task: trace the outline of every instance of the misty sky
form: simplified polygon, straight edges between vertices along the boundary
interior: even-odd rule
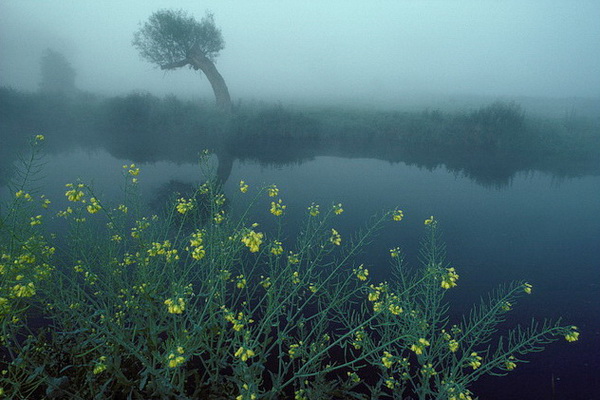
[[[159,95],[171,93],[181,96],[213,97],[207,79],[188,69],[165,73],[142,59],[131,45],[133,32],[152,12],[162,8],[182,8],[200,19],[208,9],[214,13],[216,23],[222,30],[226,45],[217,60],[217,67],[226,80],[233,98],[279,100],[297,99],[383,101],[418,95],[452,95],[582,97],[600,97],[600,1],[473,0],[411,1],[210,1],[176,2],[172,1],[0,0],[0,85],[37,91],[39,80],[39,59],[47,47],[64,54],[77,71],[76,84],[80,89],[108,94],[148,91]]]

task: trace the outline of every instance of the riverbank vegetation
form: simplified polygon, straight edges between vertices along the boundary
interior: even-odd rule
[[[234,105],[233,115],[220,111],[210,102],[181,100],[173,96],[159,98],[147,93],[133,93],[125,96],[102,97],[80,92],[70,93],[26,93],[0,87],[0,120],[3,145],[0,152],[13,155],[30,132],[43,132],[49,134],[48,151],[59,151],[70,144],[88,147],[104,147],[117,157],[130,158],[139,162],[166,159],[179,162],[195,160],[199,148],[209,148],[220,154],[240,159],[252,159],[267,163],[295,162],[321,155],[375,158],[432,168],[441,165],[487,184],[504,184],[518,171],[543,171],[558,175],[574,176],[599,173],[600,123],[590,118],[578,117],[572,112],[552,118],[530,115],[517,103],[500,101],[474,108],[451,112],[434,109],[419,111],[385,111],[336,108],[294,107],[256,103]]]
[[[534,321],[528,327],[510,326],[511,309],[523,298],[536,293],[529,282],[516,282],[501,286],[460,319],[450,319],[446,292],[459,289],[460,269],[448,263],[438,220],[433,216],[422,218],[424,232],[418,267],[407,266],[400,248],[390,249],[390,266],[395,278],[386,282],[373,281],[366,267],[354,259],[384,224],[403,224],[404,213],[398,208],[381,213],[355,234],[337,229],[346,212],[342,204],[307,204],[304,226],[297,238],[285,237],[286,197],[276,186],[252,187],[241,181],[236,195],[227,200],[208,163],[200,160],[205,179],[190,196],[174,193],[162,212],[149,216],[141,205],[138,188],[145,172],[134,164],[123,165],[123,198],[100,199],[86,182],[65,182],[65,207],[56,208],[57,201],[37,191],[35,184],[41,170],[40,147],[46,137],[38,134],[32,141],[32,155],[25,158],[10,184],[11,196],[0,210],[0,333],[1,357],[0,393],[11,398],[146,398],[270,399],[365,398],[474,399],[469,386],[481,376],[511,374],[532,353],[557,340],[577,341],[579,333],[576,327],[549,321]],[[276,228],[269,232],[252,222],[253,209],[267,208]],[[48,232],[46,220],[64,221],[64,232]],[[230,201],[248,206],[238,216],[231,213]]]

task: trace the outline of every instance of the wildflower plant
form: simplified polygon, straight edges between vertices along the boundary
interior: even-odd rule
[[[277,217],[278,229],[274,234],[246,221],[252,207],[262,206],[260,195],[250,199],[245,182],[241,182],[237,198],[250,203],[240,216],[232,216],[218,181],[210,173],[192,196],[176,196],[160,215],[144,215],[136,198],[138,179],[143,180],[143,170],[134,164],[124,165],[125,185],[124,198],[114,204],[98,196],[85,183],[72,183],[65,194],[70,206],[59,214],[70,226],[65,245],[55,251],[43,234],[44,220],[58,213],[27,184],[39,158],[36,138],[33,155],[13,190],[14,194],[0,220],[0,276],[0,316],[3,352],[0,387],[7,396],[15,398],[65,397],[70,398],[210,398],[263,399],[286,398],[307,399],[340,397],[401,398],[408,396],[423,398],[472,399],[469,386],[484,374],[502,375],[516,369],[528,353],[542,350],[545,345],[562,337],[570,343],[579,339],[579,329],[548,321],[511,329],[505,338],[497,337],[496,325],[504,323],[519,298],[531,292],[532,285],[522,282],[502,286],[461,320],[450,322],[445,294],[461,286],[458,268],[447,264],[437,219],[427,218],[418,270],[407,267],[399,247],[390,252],[394,279],[387,282],[372,282],[367,267],[354,264],[355,257],[382,226],[405,217],[398,209],[376,216],[357,235],[340,234],[335,227],[336,218],[343,218],[341,203],[328,208],[310,204],[302,231],[295,241],[282,235],[286,214],[276,186],[266,187],[267,209]],[[46,325],[33,329],[25,323],[32,315],[43,315]]]

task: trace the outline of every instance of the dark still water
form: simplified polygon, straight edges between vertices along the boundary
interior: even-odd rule
[[[457,318],[497,285],[514,280],[525,280],[533,285],[533,294],[522,299],[509,316],[506,327],[520,323],[527,324],[533,316],[538,319],[564,317],[564,323],[579,326],[581,339],[573,344],[560,339],[544,352],[531,356],[531,364],[521,364],[509,376],[484,378],[472,389],[482,399],[600,399],[600,177],[557,178],[541,173],[523,173],[514,175],[508,184],[485,186],[443,168],[428,169],[373,159],[323,156],[292,164],[262,165],[256,162],[234,160],[225,186],[226,193],[233,201],[234,210],[240,207],[239,181],[244,180],[253,188],[271,184],[278,185],[286,210],[286,224],[290,236],[294,235],[312,201],[328,208],[333,203],[342,203],[345,211],[339,218],[336,229],[346,237],[365,224],[370,216],[381,211],[397,207],[405,212],[403,223],[387,225],[359,260],[368,266],[374,281],[389,279],[389,248],[400,246],[407,254],[409,262],[414,263],[423,229],[423,221],[431,215],[440,221],[449,259],[460,275],[459,286],[449,291],[453,319]],[[115,158],[103,150],[92,152],[77,151],[47,156],[43,183],[45,192],[50,199],[64,199],[64,184],[78,179],[93,184],[101,198],[118,196],[123,182],[121,165],[133,161]],[[150,200],[166,188],[200,183],[198,164],[165,162],[141,163],[140,183],[145,197]],[[267,231],[273,218],[268,213],[268,200],[263,198],[252,217]]]

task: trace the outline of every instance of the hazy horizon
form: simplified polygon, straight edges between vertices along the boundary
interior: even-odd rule
[[[109,95],[145,90],[157,95],[174,94],[178,96],[212,98],[212,91],[205,77],[187,68],[165,73],[141,58],[131,43],[133,33],[156,10],[165,8],[184,9],[199,20],[211,10],[227,44],[217,59],[217,67],[227,82],[233,99],[254,99],[272,101],[386,103],[453,95],[500,97],[599,98],[600,92],[600,1],[452,1],[379,1],[373,2],[355,1],[303,2],[281,1],[240,2],[226,1],[186,2],[144,1],[129,2],[49,1],[0,1],[0,85],[28,91],[37,90],[40,78],[40,59],[45,49],[50,48],[65,55],[77,73],[76,84],[79,89]]]

